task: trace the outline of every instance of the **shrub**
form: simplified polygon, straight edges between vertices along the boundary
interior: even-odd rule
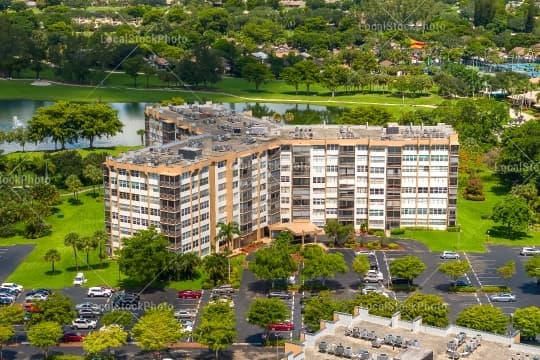
[[[398,248],[400,247],[399,244],[395,243],[390,243],[387,245],[389,249],[394,250],[400,249]]]
[[[373,235],[381,237],[385,235],[385,234],[384,230],[374,230],[373,233]]]
[[[471,286],[458,286],[460,287],[451,286],[450,288],[450,292],[467,293],[473,293],[477,291],[477,290],[475,287]]]
[[[405,233],[405,229],[397,228],[391,230],[391,235],[403,235]]]
[[[485,196],[483,195],[465,194],[464,197],[466,200],[475,201],[483,201],[485,200]]]
[[[449,232],[460,232],[460,227],[458,226],[451,226],[453,227],[448,227],[447,230]]]
[[[483,220],[489,220],[491,217],[491,215],[489,214],[483,214],[479,217]]]
[[[370,250],[380,250],[381,248],[381,246],[379,242],[377,241],[372,241],[367,244],[367,248]]]
[[[485,285],[487,286],[482,286],[481,291],[485,293],[500,293],[511,292],[511,289],[508,287],[504,286],[490,285]]]
[[[348,248],[352,248],[352,249],[356,248],[357,244],[356,239],[352,236],[348,238],[347,239],[344,244],[344,247]]]
[[[7,224],[5,225],[0,227],[0,238],[8,238],[16,235],[16,231],[13,225],[11,224]]]

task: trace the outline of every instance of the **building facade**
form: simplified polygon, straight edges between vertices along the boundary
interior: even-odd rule
[[[387,127],[373,126],[290,126],[233,112],[215,104],[196,104],[145,109],[146,148],[106,159],[104,168],[106,228],[110,235],[112,251],[121,247],[121,239],[149,226],[155,226],[168,238],[172,249],[183,252],[194,251],[203,256],[210,253],[217,233],[216,223],[237,222],[244,241],[268,235],[270,225],[294,222],[309,222],[321,228],[329,218],[353,225],[358,229],[364,224],[369,228],[386,230],[403,227],[422,227],[442,230],[456,225],[457,182],[459,145],[457,135],[450,126],[443,124],[435,126],[401,126],[389,123]]]

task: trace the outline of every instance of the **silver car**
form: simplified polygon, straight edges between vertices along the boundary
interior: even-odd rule
[[[499,294],[493,295],[489,297],[492,302],[512,302],[516,301],[516,297],[514,294],[506,293],[503,293]]]
[[[451,259],[458,260],[460,259],[460,255],[456,252],[452,251],[444,251],[440,256],[441,259]]]

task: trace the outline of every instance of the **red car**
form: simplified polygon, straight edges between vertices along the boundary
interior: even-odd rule
[[[294,324],[290,322],[280,322],[282,323],[271,324],[268,326],[269,330],[278,331],[290,331],[294,330]]]
[[[66,332],[62,337],[62,342],[82,342],[84,337],[87,335],[79,332]]]
[[[197,299],[201,298],[202,294],[202,292],[201,291],[191,290],[183,290],[178,292],[178,298],[185,299]]]

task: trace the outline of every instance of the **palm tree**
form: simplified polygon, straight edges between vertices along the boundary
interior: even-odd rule
[[[100,262],[100,267],[102,264],[102,260],[106,258],[106,254],[103,251],[106,246],[107,242],[109,239],[108,234],[103,230],[97,230],[93,235],[93,237],[96,243],[98,250],[98,255]]]
[[[90,236],[84,236],[86,237],[81,237],[79,240],[78,246],[78,250],[85,252],[86,256],[86,262],[89,269],[90,269],[89,259],[89,255],[90,251],[94,250],[97,248],[98,244],[95,238]]]
[[[64,241],[64,245],[66,246],[70,246],[73,248],[75,260],[76,270],[78,273],[78,266],[77,249],[79,246],[80,238],[79,234],[78,234],[74,232],[70,232],[65,236]]]
[[[145,129],[139,129],[135,132],[140,136],[141,144],[143,147],[144,145],[144,141]]]
[[[55,272],[55,265],[54,267],[55,262],[56,262],[60,261],[61,257],[61,256],[58,250],[54,249],[49,249],[46,253],[44,257],[44,260],[51,263],[52,265],[52,274],[56,273]]]
[[[233,243],[235,235],[240,235],[240,231],[237,223],[233,222],[227,223],[218,223],[217,226],[219,229],[217,236],[218,242],[217,247],[219,250],[219,240],[225,240],[228,249],[234,248],[234,243]]]

